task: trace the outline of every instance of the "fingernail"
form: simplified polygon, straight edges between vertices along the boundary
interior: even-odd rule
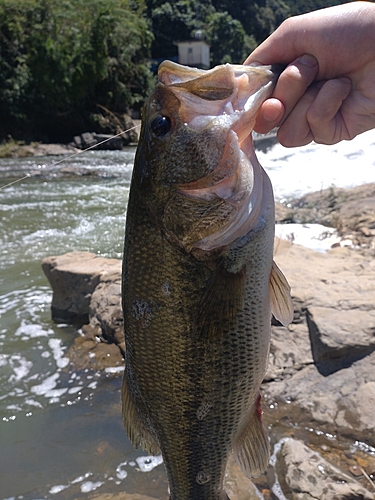
[[[315,67],[318,63],[317,59],[313,56],[309,54],[305,54],[299,58],[299,62],[304,65],[311,68]]]

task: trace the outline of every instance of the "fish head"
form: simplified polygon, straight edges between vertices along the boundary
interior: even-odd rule
[[[247,234],[258,217],[262,206],[262,189],[261,168],[255,157],[251,134],[260,106],[272,92],[278,74],[270,67],[261,66],[223,65],[207,70],[185,67],[165,60],[159,67],[157,84],[145,106],[141,136],[142,164],[141,180],[145,185],[144,195],[148,200],[147,204],[168,238],[189,252],[196,248],[207,252],[230,245],[233,241]]]

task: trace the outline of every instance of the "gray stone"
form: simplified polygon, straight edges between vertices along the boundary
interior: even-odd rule
[[[84,148],[86,148],[94,146],[97,142],[97,141],[94,136],[94,133],[86,132],[85,132],[81,134],[82,146]]]
[[[121,150],[123,147],[123,141],[121,137],[122,136],[116,136],[118,137],[108,134],[100,134],[95,133],[93,136],[97,143],[97,145],[95,149],[106,150]]]
[[[361,248],[364,253],[368,253],[373,256],[375,248],[375,182],[348,189],[331,187],[317,192],[307,194],[300,199],[290,201],[287,206],[276,204],[276,222],[317,223],[336,228],[341,238],[350,241]]]
[[[375,293],[374,289],[375,275],[375,260],[369,256],[363,256],[355,251],[348,248],[335,248],[326,253],[317,252],[303,247],[282,242],[282,244],[276,243],[276,251],[275,260],[287,278],[292,288],[292,296],[305,305],[305,309],[313,306],[330,307],[339,310],[346,310],[355,309],[363,311],[375,311]]]
[[[300,425],[310,427],[321,428],[326,432],[337,434],[368,443],[368,444],[375,447],[375,352],[348,366],[326,376],[319,372],[318,368],[314,365],[307,366],[290,377],[264,385],[264,389],[268,396],[280,403],[286,401],[290,402],[290,412],[294,411]]]
[[[362,356],[369,354],[375,350],[375,310],[361,310],[357,308],[346,310],[339,310],[327,307],[309,307],[307,313],[307,322],[310,334],[312,351],[315,362],[322,362],[336,358],[353,358]]]
[[[282,378],[295,372],[307,365],[313,363],[313,359],[311,349],[308,329],[306,323],[290,324],[289,329],[273,326],[272,330],[269,361],[268,369],[265,378],[266,381]]]
[[[69,369],[79,370],[90,369],[95,371],[99,370],[103,370],[107,368],[118,367],[124,366],[124,361],[120,350],[116,344],[110,344],[99,340],[98,338],[93,340],[84,336],[80,336],[75,338],[73,343],[68,350],[67,355],[70,361],[70,365]]]
[[[51,308],[52,316],[53,320],[62,320],[76,323],[81,325],[88,322],[91,297],[92,294],[100,282],[106,280],[115,273],[117,277],[121,275],[121,261],[114,259],[107,259],[100,257],[88,252],[71,252],[63,255],[47,257],[42,262],[42,268],[51,285],[53,292],[53,296]]]
[[[111,343],[121,344],[124,340],[123,319],[121,300],[121,276],[114,275],[110,275],[97,286],[91,297],[89,312],[90,325],[94,327],[97,325],[100,327],[102,337],[107,341]]]
[[[373,500],[374,495],[354,479],[345,474],[326,460],[318,453],[312,450],[300,441],[289,438],[284,438],[278,457],[277,467],[276,468],[281,488],[284,494],[289,500]]]

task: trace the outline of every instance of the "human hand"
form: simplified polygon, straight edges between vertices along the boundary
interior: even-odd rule
[[[259,113],[255,130],[260,133],[265,133],[279,125],[278,136],[280,143],[287,147],[305,145],[312,141],[325,144],[334,144],[342,140],[348,140],[365,131],[375,127],[375,5],[368,2],[355,2],[324,9],[288,19],[246,59],[245,64],[265,64],[282,63],[288,65],[279,78],[272,97],[264,103]]]

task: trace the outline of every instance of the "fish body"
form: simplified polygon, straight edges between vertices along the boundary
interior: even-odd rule
[[[271,310],[285,325],[291,320],[291,304],[288,283],[273,262],[274,204],[271,182],[255,156],[250,134],[260,105],[272,92],[275,76],[269,68],[225,65],[206,71],[184,67],[165,61],[159,68],[159,81],[144,108],[141,134],[134,167],[127,212],[123,273],[123,301],[126,354],[126,364],[123,387],[123,413],[126,430],[135,447],[141,446],[151,454],[162,453],[170,487],[170,500],[225,500],[223,482],[229,453],[233,450],[246,476],[257,476],[266,469],[269,457],[268,439],[262,423],[259,389],[266,370],[270,339]]]

